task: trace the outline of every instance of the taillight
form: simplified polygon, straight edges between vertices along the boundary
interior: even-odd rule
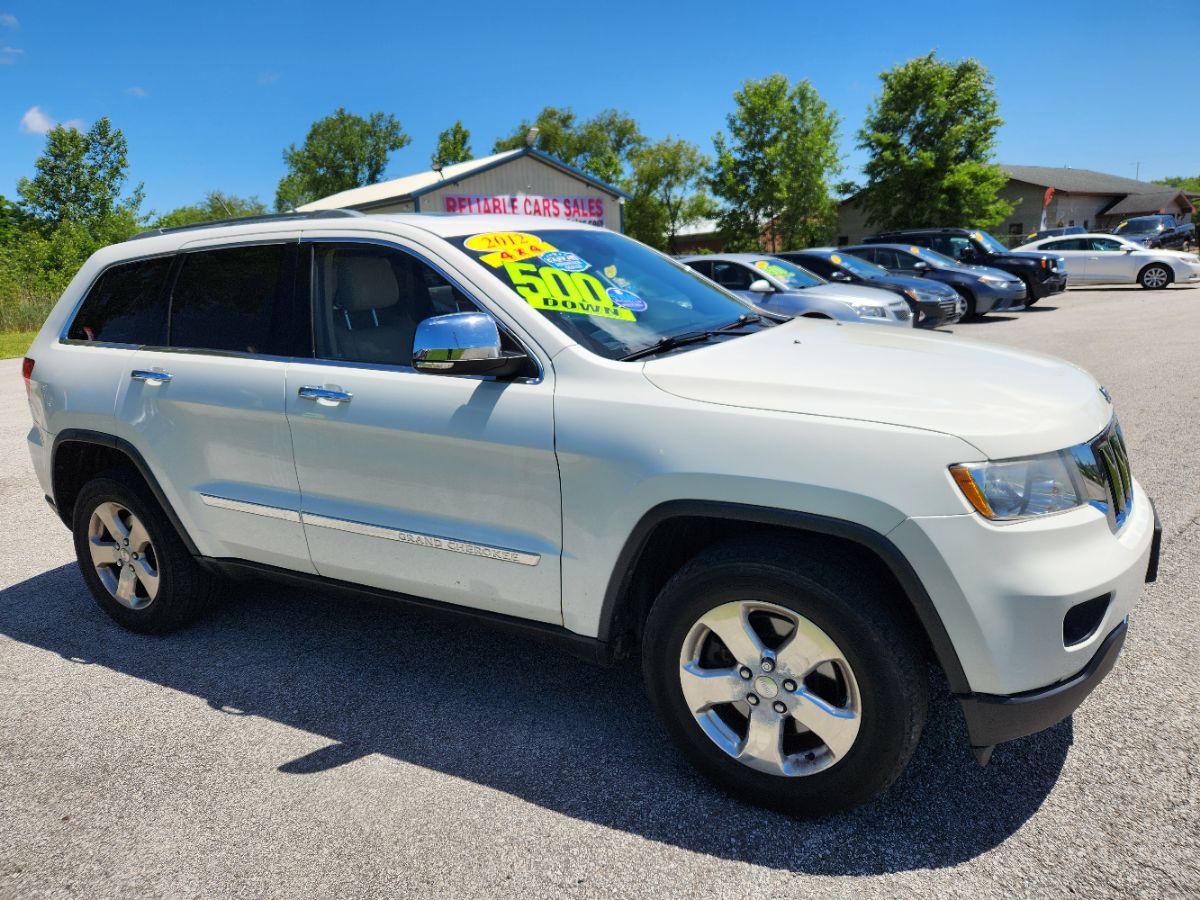
[[[34,358],[24,357],[22,367],[22,375],[28,399],[30,392],[30,387],[31,376],[34,369],[35,363]]]

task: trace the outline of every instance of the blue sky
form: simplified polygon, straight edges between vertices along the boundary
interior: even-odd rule
[[[632,113],[649,136],[682,135],[708,151],[742,81],[780,71],[793,79],[808,78],[843,118],[842,147],[850,178],[864,161],[852,138],[878,88],[879,71],[935,48],[945,58],[977,57],[993,72],[1001,104],[1000,162],[1071,166],[1125,175],[1151,178],[1200,174],[1200,120],[1192,89],[1200,80],[1196,55],[1183,49],[1200,31],[1200,3],[1160,0],[1144,8],[1127,2],[783,3],[689,3],[676,8],[652,3],[313,3],[305,2],[113,3],[0,0],[0,194],[13,197],[17,178],[31,173],[49,122],[90,122],[107,114],[129,139],[132,180],[145,182],[148,207],[164,211],[218,189],[272,202],[286,144],[302,141],[311,122],[341,106],[362,115],[379,109],[397,114],[413,143],[395,155],[387,174],[393,177],[427,168],[437,133],[460,117],[471,132],[476,155],[489,153],[494,139],[546,105],[570,106],[583,117],[610,106]],[[1187,93],[1157,93],[1160,84],[1191,85]]]

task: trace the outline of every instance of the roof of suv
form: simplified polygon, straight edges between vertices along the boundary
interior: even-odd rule
[[[135,235],[131,240],[195,233],[199,237],[221,237],[227,230],[234,235],[261,230],[301,230],[330,225],[369,228],[388,223],[402,224],[421,229],[442,237],[489,232],[546,229],[594,229],[598,227],[574,221],[535,216],[478,214],[470,215],[442,213],[400,213],[366,214],[351,210],[336,209],[311,212],[295,212],[206,222],[193,225],[148,230]]]

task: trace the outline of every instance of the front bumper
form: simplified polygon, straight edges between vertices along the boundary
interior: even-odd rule
[[[1106,615],[1107,629],[1098,625],[1096,637],[1105,634],[1102,640],[1091,639],[1080,644],[1093,646],[1090,657],[1082,669],[1047,686],[1008,694],[976,692],[959,695],[967,726],[970,743],[981,762],[987,762],[992,745],[1033,734],[1050,727],[1071,715],[1113,667],[1125,641],[1132,586],[1127,584],[1119,590],[1125,595],[1123,602],[1114,589],[1109,604],[1109,612],[1115,606],[1120,619],[1113,628],[1111,616]],[[1162,526],[1152,501],[1143,496],[1144,506],[1148,507],[1152,525],[1148,546],[1137,550],[1137,568],[1129,574],[1139,576],[1139,583],[1150,583],[1157,579],[1162,537]],[[1122,582],[1131,580],[1123,575]]]
[[[1059,271],[1053,274],[1049,274],[1044,280],[1032,282],[1032,298],[1038,299],[1065,291],[1068,285],[1068,274],[1064,271]]]
[[[919,312],[918,328],[934,328],[957,323],[963,316],[963,304],[958,295],[954,295],[938,301],[919,301],[917,305]]]
[[[985,282],[979,282],[974,289],[977,313],[982,314],[986,312],[1001,312],[1023,305],[1027,298],[1027,290],[1023,282],[1016,280],[1009,286],[996,286],[990,285]]]

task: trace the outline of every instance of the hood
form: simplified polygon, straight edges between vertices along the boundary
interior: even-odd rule
[[[958,296],[957,292],[952,288],[933,279],[895,275],[887,278],[886,283],[904,290],[911,289],[926,291],[949,298],[953,298]],[[872,280],[879,284],[885,283],[883,278]]]
[[[769,310],[775,300],[802,299],[816,299],[848,303],[882,305],[886,306],[901,299],[894,293],[884,289],[855,284],[851,285],[825,283],[812,287],[778,292],[768,296],[767,302],[758,304]]]
[[[960,263],[954,270],[963,273],[978,277],[989,276],[1007,281],[1019,281],[1018,277],[1012,273],[1004,270],[984,265],[980,265]]]
[[[1060,359],[948,335],[798,319],[745,337],[710,344],[646,362],[642,373],[658,388],[683,398],[723,405],[884,423],[944,433],[967,440],[989,458],[1000,459],[1061,450],[1092,438],[1103,430],[1114,412],[1091,375]]]

